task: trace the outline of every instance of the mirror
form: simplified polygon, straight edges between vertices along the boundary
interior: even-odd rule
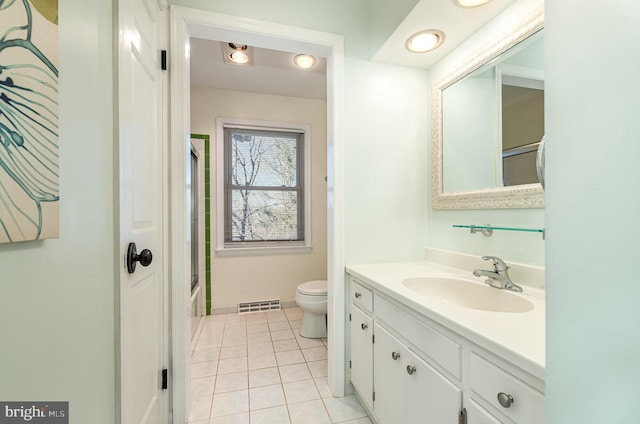
[[[544,132],[544,59],[543,12],[539,10],[489,47],[483,49],[440,81],[434,82],[432,90],[432,129],[433,209],[472,209],[539,208],[544,206],[544,197],[536,169],[536,154]]]

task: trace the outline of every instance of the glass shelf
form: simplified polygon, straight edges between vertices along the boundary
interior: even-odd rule
[[[471,230],[471,234],[475,234],[476,232],[480,232],[484,235],[488,237],[492,235],[494,230],[503,231],[510,231],[527,232],[538,233],[542,234],[543,240],[545,237],[545,229],[533,228],[502,227],[487,225],[453,225],[454,228],[467,228]]]

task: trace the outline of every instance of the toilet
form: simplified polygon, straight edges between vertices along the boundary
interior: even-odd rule
[[[327,327],[326,323],[327,305],[327,280],[316,280],[303,283],[298,286],[296,291],[295,300],[297,304],[303,311],[303,317],[300,332],[301,336],[307,338],[323,338],[327,337]]]

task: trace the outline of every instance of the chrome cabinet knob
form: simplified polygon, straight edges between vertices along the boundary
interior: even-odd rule
[[[355,292],[354,294],[355,298],[359,298],[361,297],[361,293],[359,292]]]
[[[396,352],[392,352],[392,354],[391,355],[393,360],[398,360],[400,357],[400,353]]]
[[[406,369],[409,375],[412,375],[417,371],[415,366],[409,365],[408,365]]]
[[[510,395],[503,392],[499,392],[497,396],[498,401],[502,407],[506,408],[510,408],[510,407],[514,402],[514,398]]]
[[[361,324],[361,329],[364,330],[366,330],[368,327],[368,325],[364,323]]]

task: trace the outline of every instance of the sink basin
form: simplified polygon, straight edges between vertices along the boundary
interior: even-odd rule
[[[428,277],[406,278],[401,284],[418,294],[460,307],[470,309],[496,312],[523,313],[532,310],[534,306],[532,302],[509,291],[494,288],[484,284],[451,277],[439,276],[435,277]]]

